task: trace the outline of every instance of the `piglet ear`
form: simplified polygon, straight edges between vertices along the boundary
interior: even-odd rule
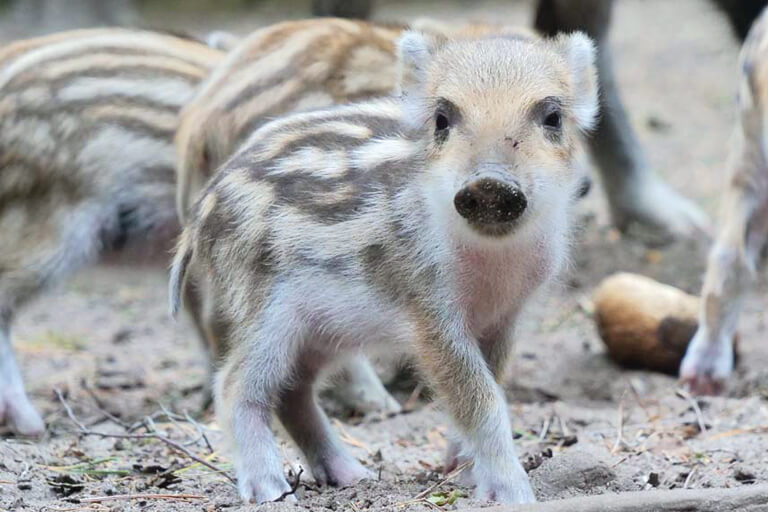
[[[599,109],[598,82],[595,64],[596,52],[594,43],[588,36],[581,32],[575,32],[571,34],[561,34],[553,41],[557,50],[564,58],[569,68],[573,86],[571,111],[580,128],[584,130],[591,130],[596,123]]]
[[[400,94],[417,94],[424,91],[427,80],[427,72],[431,61],[434,55],[444,42],[444,37],[434,34],[426,34],[418,31],[410,30],[403,33],[397,44],[399,61],[398,66],[398,74],[397,89]]]

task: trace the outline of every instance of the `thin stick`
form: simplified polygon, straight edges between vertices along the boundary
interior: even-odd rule
[[[687,489],[697,469],[695,465],[691,471],[688,475],[684,483],[683,488]]]
[[[706,425],[703,416],[702,412],[697,402],[688,392],[683,389],[678,389],[676,392],[678,396],[688,401],[692,408],[696,416],[699,428],[701,433],[706,433],[707,431]]]
[[[200,440],[199,433],[197,438],[192,438],[192,434],[188,430],[188,428],[184,427],[170,412],[162,403],[158,402],[159,406],[173,425],[177,427],[180,431],[184,432],[191,438],[183,445],[186,446],[197,445]],[[152,428],[156,430],[156,429],[154,423]]]
[[[444,509],[434,503],[433,503],[426,499],[421,499],[417,502],[425,504],[429,507],[435,510],[441,511],[445,510]]]
[[[626,377],[624,377],[627,386],[632,393],[636,401],[645,414],[648,421],[652,420],[649,412],[644,404],[642,399],[639,393],[635,387],[631,380]]]
[[[210,454],[214,454],[214,450],[202,426],[190,416],[188,412],[185,409],[184,415],[188,422],[189,422],[195,427],[198,432],[200,437],[204,442]]]
[[[96,406],[95,408],[108,419],[122,427],[122,428],[127,429],[129,425],[128,424],[106,410],[101,400],[84,378],[81,382],[81,387],[87,392],[94,402]]]
[[[623,415],[624,401],[622,396],[619,406],[618,416],[617,437],[614,445],[611,451],[612,454],[615,454],[619,449],[623,442],[623,431],[624,413]]]
[[[629,459],[631,454],[628,454],[620,459],[609,467],[613,468],[612,469],[616,467],[620,464]]]
[[[87,427],[77,419],[72,410],[64,398],[61,392],[57,387],[54,390],[57,397],[64,407],[67,414],[70,420],[82,431],[88,431]]]
[[[291,484],[291,489],[282,493],[279,497],[272,501],[276,502],[280,502],[284,500],[287,496],[292,495],[297,491],[300,484],[300,478],[303,472],[303,467],[299,466],[299,469],[295,476],[294,480]]]
[[[88,429],[78,420],[62,395],[59,389],[55,388],[55,393],[67,412],[68,415],[72,422],[78,426],[81,434],[98,436],[104,438],[131,439],[157,439],[178,452],[218,473],[224,475],[232,484],[236,485],[236,480],[226,472],[215,465],[193,454],[183,446],[176,442],[155,432],[144,434],[114,434],[95,431]]]
[[[133,500],[155,499],[156,500],[208,500],[208,497],[202,495],[186,494],[121,494],[123,495],[99,496],[98,497],[82,498],[78,499],[80,503],[98,503],[110,501]]]
[[[425,490],[420,493],[409,502],[413,502],[421,500],[430,495],[433,491],[455,478],[459,475],[468,467],[474,462],[468,461],[459,466],[445,477],[444,479],[436,483],[429,487]]]
[[[541,443],[545,440],[549,432],[550,427],[552,420],[552,414],[550,413],[545,419],[542,425],[541,433],[540,433],[538,441]]]

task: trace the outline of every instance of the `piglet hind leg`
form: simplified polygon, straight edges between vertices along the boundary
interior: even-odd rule
[[[446,327],[447,322],[436,323],[424,326],[419,341],[419,352],[427,374],[452,417],[463,441],[452,448],[460,451],[456,460],[470,460],[474,461],[471,476],[476,485],[477,498],[507,503],[530,503],[536,501],[527,475],[515,451],[510,420],[504,395],[476,340],[458,323]]]
[[[239,493],[244,501],[252,503],[263,503],[275,500],[291,489],[286,479],[278,445],[270,426],[271,416],[281,389],[290,379],[295,361],[294,355],[296,348],[300,343],[300,331],[296,327],[296,322],[287,315],[271,314],[267,311],[260,315],[265,319],[260,325],[240,328],[248,329],[247,335],[241,331],[238,335],[246,337],[250,342],[234,347],[216,378],[215,397],[217,416],[223,429],[232,443]],[[289,494],[285,500],[292,501],[296,498]]]
[[[401,412],[401,407],[397,400],[389,393],[382,383],[369,359],[364,354],[355,354],[344,361],[341,374],[335,381],[334,395],[348,406],[364,414],[376,413],[385,414],[395,414]]]
[[[353,484],[363,479],[372,477],[372,473],[346,451],[332,429],[327,417],[318,404],[313,386],[316,374],[316,368],[308,368],[305,364],[298,372],[297,377],[291,387],[282,391],[278,408],[278,415],[284,426],[305,456],[315,479],[320,485],[347,486]],[[317,361],[318,357],[312,358]]]
[[[27,436],[36,436],[42,434],[45,429],[45,425],[41,417],[29,400],[25,390],[20,370],[17,364],[10,341],[10,332],[8,324],[10,319],[10,314],[0,315],[0,424],[5,423],[16,433]]]

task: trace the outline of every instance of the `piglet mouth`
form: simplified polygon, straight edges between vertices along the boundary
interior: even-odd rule
[[[456,194],[454,198],[454,206],[457,212],[479,233],[487,236],[498,237],[503,236],[511,232],[519,222],[528,205],[526,196],[519,184],[509,176],[502,173],[485,173],[470,177]]]
[[[473,230],[482,235],[493,238],[501,238],[513,232],[520,222],[514,221],[516,222],[498,223],[483,223],[469,222],[469,224]]]

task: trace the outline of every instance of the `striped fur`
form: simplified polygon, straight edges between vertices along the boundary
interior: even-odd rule
[[[371,349],[412,352],[449,412],[458,431],[454,456],[475,461],[471,470],[480,498],[521,503],[535,498],[515,453],[506,404],[498,382],[509,356],[514,322],[528,298],[562,266],[567,251],[569,213],[577,186],[581,131],[591,127],[598,107],[593,44],[580,33],[550,41],[494,37],[459,40],[407,32],[399,40],[399,95],[289,115],[263,125],[230,157],[209,182],[190,213],[172,265],[170,287],[172,309],[178,309],[185,285],[204,291],[215,329],[228,349],[215,386],[218,421],[234,445],[239,491],[246,501],[269,502],[289,489],[269,423],[273,408],[306,457],[316,480],[342,486],[369,476],[369,472],[344,451],[315,400],[313,383],[324,367],[345,354]],[[457,199],[487,189],[516,190],[502,201],[479,199],[470,207],[478,216],[461,214]],[[528,199],[514,218],[498,216],[520,203],[520,196]],[[306,34],[301,46],[279,46],[287,55],[306,44]],[[232,102],[252,101],[235,94]]]
[[[8,421],[22,433],[40,432],[43,423],[28,403],[10,347],[10,326],[15,310],[49,284],[60,280],[108,251],[119,250],[135,241],[145,246],[151,239],[169,239],[178,229],[174,206],[175,185],[173,137],[178,125],[178,113],[210,69],[223,58],[223,53],[196,41],[159,33],[118,29],[79,30],[13,43],[0,49],[0,422]]]
[[[402,25],[385,25],[331,18],[282,22],[260,30],[241,41],[203,84],[198,94],[182,111],[182,122],[177,138],[179,186],[177,199],[180,217],[184,219],[191,204],[210,176],[254,130],[269,120],[288,112],[301,111],[391,94],[396,82],[395,41],[406,27]],[[513,28],[484,24],[463,25],[457,26],[422,18],[411,25],[422,31],[453,37],[473,37],[491,33],[514,37],[535,37],[533,33],[517,27]]]

